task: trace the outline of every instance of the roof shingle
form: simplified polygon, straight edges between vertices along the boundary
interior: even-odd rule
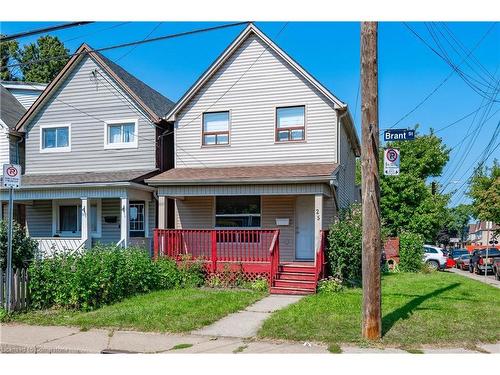
[[[330,179],[339,164],[331,163],[308,163],[306,164],[291,164],[246,166],[224,167],[196,168],[175,168],[167,171],[146,180],[146,182],[153,185],[165,183],[169,184],[176,183],[217,182],[239,182],[247,180],[254,181],[260,181],[264,180],[274,181],[296,179]]]

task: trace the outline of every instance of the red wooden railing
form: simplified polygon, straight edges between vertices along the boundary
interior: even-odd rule
[[[184,256],[188,256],[209,262],[213,271],[217,269],[217,262],[238,262],[267,263],[279,265],[279,229],[241,230],[232,229],[228,230],[194,229],[154,229],[154,257],[165,256],[175,259],[179,259]]]
[[[316,280],[318,281],[326,276],[326,257],[325,255],[328,230],[321,230],[321,238],[319,247],[316,250],[315,262],[315,266]]]
[[[270,282],[270,285],[273,285],[279,270],[280,259],[279,242],[279,230],[276,230],[271,243],[269,251],[271,259],[269,282]]]

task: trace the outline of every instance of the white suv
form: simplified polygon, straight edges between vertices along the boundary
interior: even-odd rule
[[[440,269],[444,270],[446,268],[447,258],[443,252],[441,248],[431,245],[424,245],[424,257],[423,261],[430,266],[435,269]]]

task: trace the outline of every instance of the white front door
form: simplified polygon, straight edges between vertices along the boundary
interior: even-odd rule
[[[296,210],[295,243],[295,258],[298,260],[314,260],[314,196],[304,195],[306,196],[297,196],[296,201],[296,205],[295,212]]]

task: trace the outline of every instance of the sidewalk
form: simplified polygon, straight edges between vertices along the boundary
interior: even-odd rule
[[[53,326],[33,326],[13,324],[3,324],[0,328],[0,352],[5,353],[163,353],[167,354],[194,353],[243,353],[264,353],[269,354],[280,353],[329,354],[328,348],[325,344],[284,342],[187,334],[186,335],[176,334],[146,333],[131,331],[116,331],[104,329],[93,329],[86,331],[82,331],[77,328]],[[425,353],[478,353],[483,352],[500,353],[500,343],[479,345],[479,351],[461,348],[425,348],[421,350]],[[341,345],[342,353],[374,353],[378,354],[391,353],[408,353],[397,348],[361,348],[350,345]]]
[[[454,268],[449,268],[451,269],[447,269],[447,271],[452,272],[456,274],[461,275],[465,277],[479,281],[497,288],[500,288],[500,281],[496,280],[494,275],[490,275],[484,276],[484,274],[482,275],[478,275],[474,273],[470,273],[469,271],[464,271]]]

